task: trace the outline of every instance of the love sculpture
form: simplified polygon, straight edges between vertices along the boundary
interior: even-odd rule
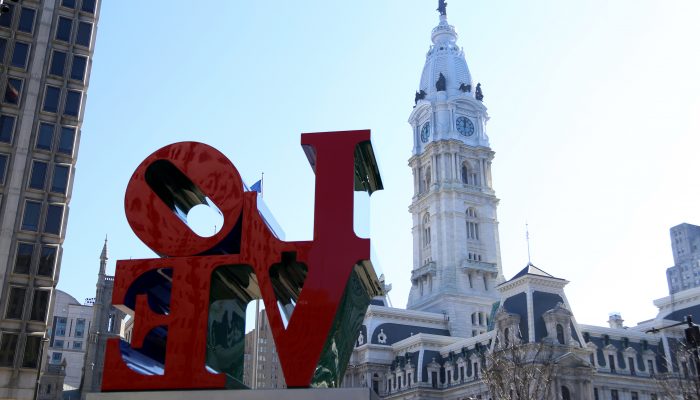
[[[233,164],[219,151],[203,143],[185,142],[168,145],[151,154],[138,166],[127,187],[125,199],[126,217],[135,234],[162,258],[117,261],[112,304],[131,314],[134,320],[131,343],[111,338],[107,344],[102,385],[103,391],[243,388],[245,309],[250,300],[263,299],[287,387],[339,386],[371,297],[381,294],[381,288],[370,260],[370,240],[356,237],[353,228],[353,189],[371,192],[383,189],[367,130],[302,134],[301,144],[316,174],[313,241],[286,242],[277,238],[257,209],[257,193],[244,191],[241,178]],[[198,204],[215,205],[224,216],[223,228],[210,238],[198,237],[181,217]]]

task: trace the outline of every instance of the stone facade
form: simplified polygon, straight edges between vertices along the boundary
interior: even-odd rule
[[[492,397],[484,377],[484,369],[499,351],[517,346],[524,349],[543,348],[555,367],[548,398],[592,400],[606,399],[647,400],[663,398],[665,391],[663,382],[684,377],[693,368],[689,359],[678,354],[684,333],[683,326],[647,333],[651,329],[675,324],[689,314],[700,318],[700,288],[686,290],[655,302],[660,312],[655,318],[633,327],[625,327],[619,314],[611,316],[609,328],[578,324],[564,292],[567,281],[551,275],[531,264],[506,281],[502,275],[495,194],[490,170],[494,155],[486,134],[488,117],[481,90],[477,93],[462,50],[456,45],[457,35],[444,14],[432,32],[432,39],[416,96],[416,104],[409,118],[414,140],[413,154],[409,160],[414,176],[414,194],[410,210],[413,220],[413,254],[412,287],[406,310],[388,307],[385,300],[377,299],[369,307],[343,382],[344,386],[369,387],[383,398],[400,399],[488,399]],[[690,239],[692,230],[683,224],[686,242],[674,242],[674,253],[692,254],[694,239]]]
[[[104,368],[104,358],[107,340],[114,338],[123,338],[126,334],[125,322],[126,314],[111,305],[114,277],[106,275],[106,269],[108,257],[107,240],[106,238],[100,257],[100,265],[96,287],[96,296],[92,307],[93,315],[88,337],[82,386],[80,391],[81,399],[85,399],[88,393],[101,391],[102,376]]]
[[[414,258],[408,309],[441,313],[449,317],[451,331],[462,337],[484,333],[483,325],[472,323],[472,314],[490,314],[492,304],[499,298],[494,287],[503,280],[498,239],[497,207],[498,201],[492,186],[491,165],[494,155],[490,148],[486,128],[488,113],[482,102],[476,99],[474,91],[464,91],[465,86],[474,86],[462,49],[457,46],[457,34],[444,15],[432,33],[432,43],[427,54],[418,93],[426,93],[422,99],[418,99],[409,119],[414,137],[413,156],[408,160],[414,176],[414,194],[410,208],[413,221],[413,246]],[[444,84],[444,90],[438,90],[438,83],[440,79]]]
[[[0,399],[33,399],[40,354],[49,323],[50,308],[59,276],[62,246],[66,231],[68,211],[86,101],[100,6],[100,0],[24,0],[20,2],[4,1],[10,10],[0,16],[0,70],[1,94],[0,103],[0,304],[4,304],[0,316]]]

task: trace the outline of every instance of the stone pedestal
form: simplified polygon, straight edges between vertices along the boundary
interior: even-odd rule
[[[288,389],[266,390],[209,390],[187,391],[163,391],[141,392],[123,392],[91,393],[87,395],[87,400],[192,400],[196,399],[221,400],[266,400],[270,399],[281,400],[325,400],[329,399],[338,400],[379,400],[378,396],[368,388],[341,388],[339,389]]]

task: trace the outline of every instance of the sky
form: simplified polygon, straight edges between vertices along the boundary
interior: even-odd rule
[[[409,206],[414,188],[407,162],[412,150],[412,131],[407,121],[430,43],[430,30],[438,23],[437,0],[282,1],[217,1],[195,2],[152,0],[136,4],[106,1],[102,4],[58,288],[81,300],[93,296],[104,235],[109,235],[109,274],[118,259],[155,257],[128,228],[123,209],[124,190],[134,169],[148,154],[170,143],[194,139],[218,148],[234,162],[245,182],[254,183],[264,171],[264,200],[290,241],[312,238],[314,177],[299,143],[301,133],[369,128],[385,188],[361,204],[369,207],[369,222],[357,228],[372,238],[374,264],[394,287],[389,295],[394,307],[406,307],[413,261]],[[571,282],[564,288],[578,322],[604,326],[610,312],[620,312],[629,327],[657,315],[652,300],[669,295],[664,271],[673,264],[668,228],[684,222],[700,224],[699,146],[700,118],[700,54],[698,50],[700,1],[590,0],[583,2],[500,0],[450,0],[447,21],[456,27],[474,82],[481,82],[490,119],[486,128],[494,151],[493,184],[500,201],[498,212],[503,273],[509,279],[528,263],[525,224],[529,225],[532,263],[551,274]]]

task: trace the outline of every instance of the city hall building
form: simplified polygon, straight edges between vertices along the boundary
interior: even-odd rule
[[[675,266],[668,270],[669,292],[674,295],[653,302],[660,309],[657,317],[633,327],[625,327],[620,315],[611,315],[608,327],[578,324],[565,294],[566,279],[553,276],[529,263],[515,276],[503,277],[500,252],[497,213],[498,202],[491,173],[494,158],[486,128],[489,118],[480,85],[471,74],[454,27],[448,24],[445,8],[441,4],[439,24],[434,28],[410,118],[414,149],[408,162],[413,172],[414,193],[409,209],[413,223],[413,267],[410,278],[412,284],[406,309],[388,307],[385,298],[376,298],[368,310],[342,385],[370,387],[384,399],[488,399],[492,396],[482,374],[490,353],[515,342],[546,347],[555,366],[551,383],[550,399],[613,400],[647,400],[664,398],[673,379],[693,381],[694,361],[679,352],[686,325],[647,334],[650,328],[672,325],[684,320],[686,315],[700,316],[700,283],[693,274],[700,266],[696,242],[700,242],[700,227],[684,224],[671,229]]]

